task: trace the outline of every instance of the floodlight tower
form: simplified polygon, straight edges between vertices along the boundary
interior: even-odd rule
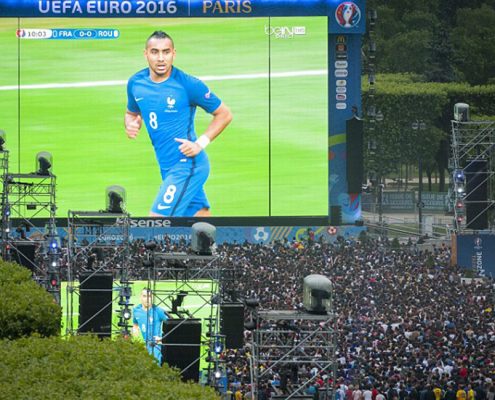
[[[74,298],[82,292],[80,286],[76,281],[80,275],[81,262],[85,262],[92,252],[97,250],[102,256],[91,275],[112,273],[112,283],[118,286],[118,301],[119,309],[113,310],[120,316],[117,325],[110,327],[116,332],[127,338],[130,333],[131,304],[130,300],[132,293],[132,283],[129,279],[130,249],[130,216],[125,210],[126,193],[124,188],[117,185],[106,187],[105,196],[106,209],[96,211],[68,211],[68,258],[67,303],[66,308],[68,314],[66,328],[66,334],[82,333],[81,325],[76,327],[73,323],[74,307]],[[111,307],[111,304],[106,304],[92,315],[88,315],[87,321],[91,321],[97,315],[103,312],[106,307]],[[120,283],[115,283],[118,278]],[[83,328],[87,329],[88,325]]]

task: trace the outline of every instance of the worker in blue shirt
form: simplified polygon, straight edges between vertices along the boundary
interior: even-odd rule
[[[137,336],[141,335],[145,342],[149,353],[154,356],[161,366],[162,360],[161,343],[161,339],[163,335],[162,323],[169,318],[163,309],[153,304],[153,298],[152,291],[146,287],[141,293],[141,304],[136,306],[133,310],[133,335]]]

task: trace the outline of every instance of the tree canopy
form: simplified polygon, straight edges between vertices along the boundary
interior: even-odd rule
[[[377,72],[388,73],[401,73],[406,72],[420,74],[426,79],[433,82],[468,82],[476,85],[492,83],[495,78],[495,0],[474,0],[467,2],[459,0],[369,0],[366,7],[376,9],[378,14],[375,32],[375,38],[377,45]]]

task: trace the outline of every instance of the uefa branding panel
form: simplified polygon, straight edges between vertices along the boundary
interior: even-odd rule
[[[300,0],[296,2],[289,0],[148,0],[27,0],[20,2],[9,0],[2,0],[0,4],[2,8],[2,17],[98,17],[126,18],[131,17],[155,17],[159,18],[182,17],[213,17],[230,18],[234,17],[291,16],[331,16],[332,31],[342,28],[353,33],[364,33],[365,27],[361,17],[364,7],[364,0],[338,2],[331,0]]]

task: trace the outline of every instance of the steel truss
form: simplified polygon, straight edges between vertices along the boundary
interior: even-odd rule
[[[130,247],[129,235],[130,231],[130,215],[126,213],[112,213],[101,211],[69,211],[68,218],[68,264],[66,280],[67,284],[67,302],[66,306],[67,314],[66,335],[79,334],[81,329],[107,307],[111,308],[113,302],[118,302],[119,310],[113,310],[119,313],[119,320],[116,325],[112,323],[112,333],[120,334],[127,337],[130,333],[130,311],[131,283],[129,279]],[[100,272],[112,273],[113,282],[117,287],[112,290],[112,300],[92,316],[82,325],[75,326],[74,318],[79,311],[74,309],[74,296],[80,296],[79,286]],[[79,283],[78,279],[81,272],[90,272],[84,281]]]
[[[463,171],[465,172],[470,163],[478,161],[487,161],[487,168],[486,172],[480,172],[483,176],[479,184],[468,193],[463,193],[460,187],[463,183],[451,178],[451,202],[454,212],[455,220],[453,221],[457,232],[465,230],[465,226],[462,222],[465,216],[465,206],[471,204],[476,203],[482,206],[482,211],[472,218],[470,222],[472,222],[478,218],[484,213],[493,208],[495,201],[495,162],[494,158],[495,140],[495,122],[491,121],[476,121],[462,122],[454,120],[450,122],[452,126],[451,155],[449,166],[452,174],[456,171]],[[485,183],[488,187],[488,196],[486,200],[479,201],[467,200],[472,192],[476,190]]]
[[[44,285],[54,296],[57,302],[60,302],[60,264],[62,255],[56,229],[56,176],[51,174],[47,175],[16,173],[9,173],[9,151],[0,151],[0,172],[2,179],[1,207],[2,211],[1,251],[3,259],[19,262],[30,268],[35,279]],[[43,218],[46,222],[45,226],[41,227],[35,221]]]
[[[6,260],[8,259],[8,244],[10,229],[10,208],[8,202],[8,175],[9,155],[9,151],[0,151],[0,173],[2,178],[2,182],[1,189],[2,190],[0,199],[1,199],[2,224],[1,241],[1,254],[3,259]]]
[[[332,314],[319,315],[296,311],[256,311],[256,328],[253,332],[253,347],[252,372],[253,386],[258,394],[263,383],[272,379],[275,374],[279,374],[281,381],[288,382],[281,385],[279,396],[284,399],[299,398],[305,395],[305,390],[320,377],[327,376],[324,380],[324,386],[319,388],[320,399],[331,399],[331,387],[329,381],[335,381],[336,364],[334,359],[335,349],[335,335],[332,325],[333,318]],[[318,374],[301,376],[298,373],[303,365],[307,372],[316,367]]]
[[[202,319],[202,324],[199,357],[181,370],[181,375],[202,359],[206,359],[208,366],[204,371],[203,383],[218,388],[218,378],[215,378],[215,372],[222,371],[223,376],[225,372],[222,368],[222,361],[215,347],[220,343],[223,349],[225,344],[225,337],[220,332],[220,306],[224,300],[228,299],[228,288],[233,285],[234,276],[234,268],[219,266],[217,255],[201,255],[182,253],[172,253],[152,252],[148,273],[148,287],[153,291],[155,304],[165,309],[171,317],[179,317],[182,321],[165,334],[162,339],[163,346],[191,346],[186,343],[177,343],[176,339],[173,344],[167,343],[167,338],[184,323],[190,319]],[[182,306],[182,300],[189,295],[199,297],[201,305],[189,308]],[[158,289],[158,283],[175,281],[175,287],[168,290]],[[201,318],[206,310],[209,316],[205,318]]]

